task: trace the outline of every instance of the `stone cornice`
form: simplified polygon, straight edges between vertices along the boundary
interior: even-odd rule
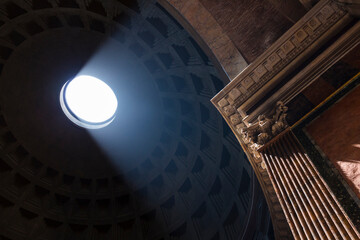
[[[265,94],[269,92],[292,71],[314,53],[329,37],[336,33],[343,27],[344,23],[350,21],[350,18],[345,11],[332,1],[327,0],[320,2],[312,9],[297,23],[253,63],[241,73],[220,92],[212,99],[213,103],[225,117],[231,125],[236,126],[242,118],[248,114],[247,111],[257,103]],[[233,115],[238,113],[238,117]]]

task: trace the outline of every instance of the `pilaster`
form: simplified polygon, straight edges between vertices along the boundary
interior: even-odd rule
[[[248,157],[251,164],[257,176],[268,203],[274,226],[277,239],[288,239],[292,236],[296,239],[359,239],[360,235],[322,178],[316,171],[311,161],[293,136],[286,120],[288,103],[346,54],[360,43],[360,23],[356,17],[356,13],[352,10],[342,1],[323,0],[319,2],[312,8],[287,32],[266,51],[213,98],[212,102],[219,111],[231,128]],[[358,0],[348,3],[357,5]],[[314,221],[315,218],[325,219]]]

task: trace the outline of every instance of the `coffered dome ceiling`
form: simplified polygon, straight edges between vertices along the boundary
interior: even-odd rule
[[[212,64],[197,44],[179,24],[155,1],[110,0],[106,1],[76,0],[14,0],[1,2],[0,9],[0,108],[0,206],[1,224],[0,235],[5,239],[237,239],[245,229],[249,215],[252,193],[252,170],[234,136],[209,101],[224,86]],[[59,95],[62,85],[77,74],[91,74],[105,81],[114,89],[119,101],[118,113],[113,123],[104,129],[88,131],[78,127],[68,120],[60,108]]]

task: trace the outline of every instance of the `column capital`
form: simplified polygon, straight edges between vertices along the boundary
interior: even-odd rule
[[[268,115],[263,114],[259,115],[256,121],[251,123],[245,121],[244,119],[242,125],[238,125],[237,131],[239,132],[241,137],[244,142],[252,151],[255,157],[259,157],[257,150],[261,147],[279,134],[289,126],[286,120],[287,112],[288,108],[284,104],[282,101],[278,101],[272,111]]]

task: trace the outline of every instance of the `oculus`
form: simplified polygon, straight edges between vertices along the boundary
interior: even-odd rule
[[[106,83],[99,79],[92,76],[84,75],[76,77],[72,80],[67,81],[62,88],[60,94],[60,105],[66,116],[77,125],[89,129],[95,129],[102,128],[110,124],[114,119],[116,114],[118,103],[115,93]]]

